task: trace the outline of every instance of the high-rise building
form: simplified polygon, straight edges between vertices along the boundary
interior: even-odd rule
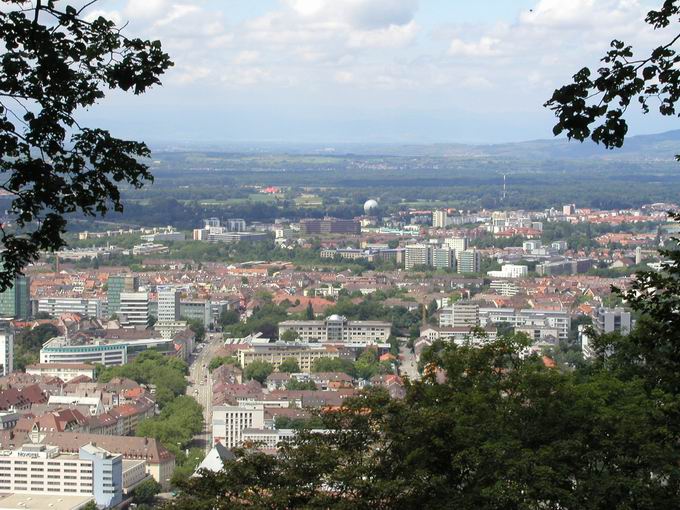
[[[5,376],[10,374],[13,370],[13,359],[14,355],[13,351],[14,345],[14,333],[10,323],[6,321],[0,321],[0,376]]]
[[[434,228],[445,228],[450,225],[449,218],[447,210],[434,210],[432,220]]]
[[[436,247],[432,249],[432,266],[439,269],[444,269],[455,268],[456,266],[455,250],[449,247],[443,246],[445,247]]]
[[[444,246],[448,246],[454,250],[457,258],[459,257],[459,254],[468,249],[469,245],[469,239],[466,237],[454,237],[452,238],[447,238],[444,242]]]
[[[460,328],[467,327],[473,327],[479,325],[479,304],[469,301],[458,301],[447,307],[442,308],[440,312],[440,327],[447,327]]]
[[[118,316],[122,326],[126,328],[143,327],[147,327],[149,323],[149,298],[147,292],[122,292],[120,295],[120,306]]]
[[[433,246],[426,244],[413,244],[405,246],[405,269],[410,269],[417,266],[432,266],[432,254]]]
[[[563,214],[568,216],[573,215],[574,215],[576,211],[576,207],[575,204],[568,204],[563,206]]]
[[[605,308],[603,307],[598,309],[596,320],[594,324],[594,328],[598,333],[602,334],[615,332],[619,332],[624,335],[630,333],[632,324],[630,312],[625,310],[624,308]]]
[[[139,288],[139,280],[137,276],[129,275],[116,275],[112,276],[109,276],[107,285],[108,313],[110,317],[118,313],[120,309],[120,295],[125,292],[128,293],[137,292]]]
[[[13,286],[0,293],[0,318],[27,320],[30,316],[30,277],[19,275],[14,278]]]
[[[91,443],[80,448],[79,457],[81,460],[91,462],[92,490],[97,504],[106,508],[113,507],[122,501],[123,473],[123,456],[119,454],[113,454]]]
[[[169,286],[167,286],[158,288],[158,308],[157,317],[158,323],[169,323],[177,321],[180,317],[180,295],[177,289]]]
[[[456,252],[458,265],[457,270],[458,273],[478,273],[481,269],[481,254],[475,248],[460,252]]]

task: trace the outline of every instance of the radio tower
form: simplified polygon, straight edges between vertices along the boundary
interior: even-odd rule
[[[503,186],[502,201],[505,201],[506,197],[506,175],[504,172],[503,177]]]

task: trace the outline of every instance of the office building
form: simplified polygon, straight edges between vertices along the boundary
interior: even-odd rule
[[[108,310],[108,315],[110,316],[117,315],[120,309],[120,297],[121,293],[126,293],[137,292],[139,288],[139,280],[137,276],[129,275],[116,275],[112,276],[109,276],[107,283],[108,288],[107,292]]]
[[[632,328],[631,313],[622,308],[606,308],[602,307],[598,309],[596,319],[594,322],[594,328],[599,334],[603,334],[615,332],[619,332],[623,335],[629,334]]]
[[[83,445],[77,454],[62,453],[57,446],[41,444],[26,444],[17,449],[3,451],[0,455],[0,492],[19,494],[49,495],[53,497],[62,496],[84,497],[83,504],[92,498],[99,507],[108,508],[117,505],[122,501],[123,477],[123,464],[121,455],[113,454],[91,443]]]
[[[479,304],[469,301],[457,301],[451,305],[440,310],[439,321],[440,327],[461,328],[467,328],[479,325]]]
[[[301,235],[320,234],[333,234],[337,233],[356,234],[360,234],[361,230],[359,221],[326,217],[323,219],[304,219],[299,222]]]
[[[164,286],[157,289],[158,301],[157,319],[158,323],[170,323],[178,321],[180,317],[180,293],[176,288],[168,286]]]
[[[264,404],[244,404],[240,406],[217,406],[213,407],[212,422],[212,434],[213,444],[219,443],[229,448],[240,446],[243,439],[243,430],[255,428],[259,429],[264,428]]]
[[[500,271],[488,271],[486,275],[496,278],[523,278],[528,276],[528,267],[523,265],[503,264]]]
[[[61,315],[67,313],[74,313],[82,315],[83,317],[96,318],[102,318],[102,308],[100,300],[95,298],[83,299],[77,298],[55,297],[46,297],[38,300],[38,312],[47,313],[52,317],[57,318]]]
[[[30,277],[19,275],[14,278],[13,286],[0,293],[0,318],[26,320],[30,317],[31,313],[30,298]]]
[[[149,323],[149,300],[148,293],[144,292],[122,292],[120,295],[120,305],[118,313],[118,317],[122,327],[126,328],[143,327],[147,327]]]
[[[122,365],[126,364],[128,360],[126,343],[116,343],[110,344],[102,343],[72,342],[64,337],[54,337],[46,342],[42,347],[40,351],[40,364],[100,364],[106,367]]]
[[[419,266],[432,266],[432,260],[433,246],[428,244],[412,244],[405,247],[405,269],[410,269]]]
[[[387,341],[391,332],[391,323],[380,321],[350,321],[345,317],[337,315],[333,315],[323,320],[294,320],[284,321],[279,324],[279,339],[288,330],[294,331],[301,342],[322,342],[347,344],[358,343],[382,343]]]
[[[455,268],[456,266],[455,250],[445,246],[443,247],[434,247],[432,250],[432,267],[439,269],[448,269]]]
[[[479,273],[481,270],[481,255],[475,248],[460,252],[456,252],[457,256],[457,273]]]
[[[10,323],[5,321],[0,321],[0,376],[4,376],[8,375],[13,371],[14,349],[14,333]]]

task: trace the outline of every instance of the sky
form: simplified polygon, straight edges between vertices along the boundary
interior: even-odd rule
[[[550,137],[554,117],[541,105],[582,66],[596,66],[612,38],[620,38],[643,51],[669,38],[667,33],[653,32],[643,21],[646,11],[659,6],[661,0],[150,0],[100,0],[86,12],[89,17],[104,16],[127,25],[125,35],[159,39],[176,64],[162,79],[163,85],[139,97],[115,92],[82,117],[88,122],[106,126],[117,136],[145,139],[153,143],[228,143],[232,142],[337,143],[497,143]],[[632,133],[652,133],[676,128],[675,119],[660,119],[658,115],[632,115]]]

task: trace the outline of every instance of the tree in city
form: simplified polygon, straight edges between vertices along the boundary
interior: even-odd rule
[[[208,368],[210,372],[212,372],[221,366],[228,365],[239,366],[239,362],[237,358],[232,356],[217,356],[212,359],[209,363]]]
[[[224,470],[189,481],[171,508],[366,508],[565,508],[673,508],[680,494],[679,443],[668,427],[675,414],[672,396],[659,390],[651,398],[641,380],[620,378],[605,369],[592,374],[563,372],[544,366],[540,357],[522,354],[528,342],[523,335],[513,335],[479,347],[442,344],[424,354],[427,368],[423,380],[408,383],[404,400],[392,400],[383,389],[374,389],[344,401],[339,409],[318,413],[324,434],[303,430],[289,443],[281,446],[277,457],[249,450],[237,451],[238,460],[226,462]]]
[[[261,383],[264,383],[269,375],[274,371],[273,365],[265,361],[255,360],[246,367],[244,373],[246,380],[255,380]]]
[[[224,328],[230,325],[236,324],[240,321],[240,317],[237,311],[225,309],[220,315],[220,325]]]
[[[281,334],[280,339],[281,340],[285,342],[293,342],[297,340],[299,336],[297,332],[293,330],[289,329],[288,329]]]
[[[278,368],[279,372],[292,373],[300,373],[300,368],[298,362],[295,358],[286,358],[281,363]]]
[[[308,320],[314,320],[315,316],[314,310],[311,301],[307,303],[307,306],[305,312],[305,319]]]
[[[15,275],[37,259],[41,250],[56,250],[65,245],[66,215],[80,213],[88,216],[103,215],[111,210],[119,212],[123,209],[119,186],[141,187],[153,178],[145,161],[151,154],[144,143],[119,139],[103,129],[84,126],[76,119],[78,112],[93,106],[104,97],[107,88],[140,94],[160,82],[159,77],[173,64],[159,42],[127,37],[113,22],[101,16],[89,19],[87,8],[95,2],[87,2],[79,10],[58,0],[5,0],[0,15],[0,32],[4,46],[0,64],[0,170],[4,175],[0,188],[12,197],[9,214],[15,224],[15,230],[0,225],[0,241],[3,247],[3,266],[0,272],[0,290],[10,286]]]
[[[146,479],[134,488],[133,493],[133,501],[137,504],[152,504],[155,500],[156,496],[161,492],[162,488],[160,483],[153,479]]]

